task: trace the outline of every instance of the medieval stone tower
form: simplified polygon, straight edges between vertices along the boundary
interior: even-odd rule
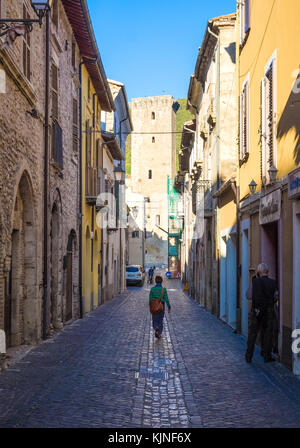
[[[174,178],[176,170],[176,116],[174,104],[175,100],[172,96],[160,96],[156,97],[137,98],[132,100],[132,119],[134,130],[132,137],[131,170],[131,183],[133,192],[141,194],[145,197],[145,228],[140,230],[145,230],[145,266],[151,265],[160,266],[168,263],[168,177]]]

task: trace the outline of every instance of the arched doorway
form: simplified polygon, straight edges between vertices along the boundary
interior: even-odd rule
[[[85,248],[85,269],[84,267],[85,272],[84,285],[85,307],[85,312],[89,312],[91,309],[91,293],[92,289],[91,280],[91,266],[92,262],[91,257],[91,237],[89,228],[88,225],[86,229]]]
[[[73,291],[74,269],[74,259],[76,247],[76,234],[74,230],[72,230],[69,235],[68,240],[67,248],[67,252],[65,264],[66,274],[66,293],[65,316],[65,320],[66,322],[70,321],[73,317],[73,308],[74,302]]]
[[[93,307],[97,307],[99,303],[98,291],[99,283],[99,250],[100,252],[98,237],[98,232],[99,231],[95,230],[93,244]]]
[[[28,174],[24,172],[19,183],[15,199],[12,223],[10,263],[10,269],[6,280],[5,295],[5,314],[4,325],[6,336],[7,347],[20,345],[26,343],[31,343],[37,341],[37,323],[36,319],[37,311],[37,297],[36,250],[36,234],[34,218],[33,199],[31,184]]]

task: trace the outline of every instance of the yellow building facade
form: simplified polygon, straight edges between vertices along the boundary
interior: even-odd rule
[[[300,43],[297,35],[300,4],[297,0],[289,0],[285,2],[273,0],[246,0],[237,4],[238,11],[237,44],[237,97],[239,104],[239,169],[237,183],[240,188],[240,204],[241,286],[242,327],[245,334],[247,333],[247,318],[248,304],[245,298],[245,291],[259,263],[264,262],[268,264],[270,271],[270,277],[276,279],[280,292],[280,297],[276,312],[276,333],[274,334],[273,351],[285,365],[299,373],[300,369],[298,358],[292,351],[292,333],[300,324],[299,290],[300,286],[297,271],[299,264],[297,247],[300,247],[300,222],[299,195],[300,175],[297,170],[300,160],[299,127],[300,99],[299,65]]]
[[[101,167],[101,146],[100,142],[101,126],[101,108],[99,100],[85,65],[82,65],[82,97],[81,101],[82,105],[82,177],[82,245],[82,288],[83,314],[88,313],[101,303],[100,282],[101,256],[101,229],[97,227],[96,218],[95,200],[98,192],[100,195],[100,189],[97,185],[97,178],[99,178]]]
[[[115,111],[114,101],[109,86],[91,25],[91,21],[87,19],[89,39],[83,41],[85,56],[82,57],[80,68],[80,119],[81,128],[79,133],[81,146],[80,159],[81,170],[80,175],[81,194],[80,203],[80,211],[81,237],[80,252],[81,266],[80,270],[81,306],[81,315],[87,314],[102,303],[102,275],[104,267],[102,260],[102,237],[101,224],[97,218],[97,199],[105,190],[105,178],[103,170],[103,158],[104,144],[101,128],[101,113]]]

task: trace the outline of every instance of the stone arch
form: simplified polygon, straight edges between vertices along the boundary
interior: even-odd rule
[[[75,305],[74,300],[74,281],[78,273],[76,271],[75,267],[75,263],[77,248],[77,237],[76,233],[74,229],[72,229],[68,236],[67,249],[67,253],[65,257],[65,262],[64,264],[66,277],[65,286],[65,304],[64,321],[68,321],[72,320],[76,312],[74,305]]]
[[[10,248],[9,265],[6,279],[5,298],[4,324],[7,341],[7,346],[16,346],[25,343],[37,342],[37,314],[38,310],[37,297],[37,253],[36,240],[37,242],[33,192],[31,179],[28,171],[24,170],[16,189],[15,199],[13,205]]]
[[[63,326],[62,288],[62,233],[62,213],[61,198],[59,190],[55,190],[54,199],[51,211],[50,232],[50,307],[50,331],[57,330],[61,330]]]

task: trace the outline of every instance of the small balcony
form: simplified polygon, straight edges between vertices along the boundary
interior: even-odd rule
[[[85,195],[86,203],[91,206],[95,206],[97,198],[101,192],[101,178],[103,175],[101,168],[97,167],[87,166],[86,169],[86,182]]]

